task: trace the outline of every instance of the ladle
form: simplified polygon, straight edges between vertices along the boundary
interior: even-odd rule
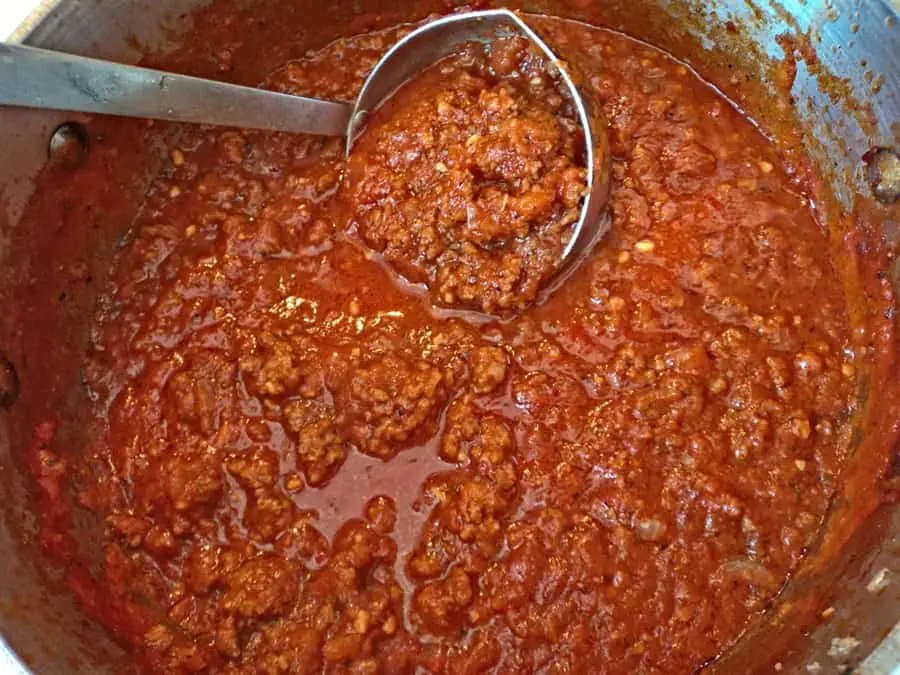
[[[559,280],[606,231],[608,221],[603,216],[609,192],[609,159],[605,123],[589,92],[582,92],[576,84],[569,64],[562,62],[534,30],[516,13],[504,9],[457,13],[425,23],[395,43],[375,65],[354,103],[320,100],[93,59],[14,44],[0,44],[0,105],[72,111],[192,123],[338,136],[345,135],[348,155],[362,129],[368,113],[374,110],[410,78],[471,41],[485,42],[518,34],[524,35],[559,69],[561,82],[571,99],[584,136],[587,177],[587,190],[579,217],[554,277]]]

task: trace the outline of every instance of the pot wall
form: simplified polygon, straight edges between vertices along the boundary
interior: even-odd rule
[[[676,0],[537,0],[524,7],[605,24],[651,41],[694,63],[768,129],[802,126],[802,142],[817,163],[835,198],[824,198],[818,206],[830,223],[850,207],[866,213],[895,241],[900,230],[900,205],[885,205],[873,200],[862,157],[873,145],[900,149],[900,26],[892,9],[881,0],[816,0],[776,2]],[[866,589],[874,573],[887,568],[900,580],[900,555],[892,543],[900,532],[900,519],[890,506],[882,506],[829,557],[827,568],[802,573],[785,596],[800,599],[803,585],[835,591],[819,599],[837,608],[833,618],[803,637],[796,603],[784,603],[771,620],[760,622],[718,667],[723,672],[771,672],[775,663],[804,672],[806,664],[819,663],[825,672],[836,672],[839,663],[857,664],[873,651],[900,617],[900,596],[895,583],[877,595]],[[21,658],[38,673],[114,672],[118,649],[92,624],[83,619],[49,574],[35,568],[33,542],[27,543],[33,527],[17,458],[29,439],[16,435],[16,406],[0,411],[0,505],[0,632]],[[29,43],[43,47],[129,61],[173,47],[189,27],[185,13],[205,3],[201,0],[62,0],[52,4],[40,22],[20,35]],[[15,258],[19,245],[42,233],[18,226],[46,159],[48,136],[59,123],[77,118],[68,114],[0,109],[0,301],[7,303],[17,284],[27,277],[40,281],[48,272],[51,261]],[[283,31],[305,47],[315,47],[343,33],[372,28],[348,21],[346,8],[380,6],[384,25],[409,19],[401,3],[372,0],[333,3],[323,10],[307,0],[287,2],[234,0],[250,17],[276,9],[283,17]],[[16,362],[29,351],[30,337],[13,313],[0,316],[0,355],[6,354],[19,368],[23,387],[27,387],[27,368]],[[83,321],[73,317],[54,325],[58,339],[70,342],[74,353],[85,338]],[[851,635],[861,643],[846,658],[829,655],[834,639]],[[890,660],[890,641],[861,668],[880,673]],[[149,177],[161,147],[149,140],[143,174]],[[60,375],[59,389],[78,388],[77,372]],[[120,212],[106,231],[112,236],[131,216]],[[253,83],[261,74],[250,69],[236,72],[235,79]],[[101,261],[110,249],[110,241],[97,241],[95,254]],[[0,648],[0,669],[11,664],[16,656]],[[137,205],[143,186],[139,178],[131,185]],[[53,189],[45,180],[41,190]]]

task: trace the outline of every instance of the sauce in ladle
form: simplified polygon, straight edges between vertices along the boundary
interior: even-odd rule
[[[559,84],[555,67],[524,38],[506,38],[487,45],[473,44],[415,78],[369,120],[365,134],[356,142],[348,163],[346,187],[358,235],[407,279],[427,285],[432,303],[445,307],[474,310],[486,314],[510,315],[529,306],[558,269],[580,213],[587,189],[584,144],[572,103]]]

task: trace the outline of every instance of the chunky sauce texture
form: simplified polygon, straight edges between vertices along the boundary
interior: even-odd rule
[[[102,550],[90,550],[94,604],[148,672],[293,673],[688,673],[727,649],[754,615],[766,608],[817,535],[844,460],[855,380],[843,294],[803,185],[755,127],[691,70],[654,48],[609,31],[556,22],[540,24],[548,40],[578,58],[610,121],[613,175],[611,232],[579,272],[545,303],[508,321],[478,325],[433,313],[428,299],[401,286],[360,243],[366,224],[348,219],[341,140],[215,129],[187,130],[121,250],[97,313],[83,375],[94,409],[90,448],[65,467],[48,456],[38,464],[45,486],[63,472],[75,483],[78,504],[103,519]],[[304,95],[351,99],[376,59],[400,34],[394,30],[341,40],[272,74],[265,86]],[[457,76],[426,82],[417,113],[381,141],[416,152],[434,123],[459,115],[461,135],[495,85]],[[408,167],[408,185],[423,178],[414,161],[391,168],[364,147],[357,169],[392,193]],[[409,243],[393,231],[401,218],[394,203],[385,213],[386,250],[420,251],[424,226]],[[546,102],[507,111],[509,123],[557,133],[536,119]],[[573,196],[560,189],[532,228],[564,214]],[[441,270],[441,255],[421,262],[426,282]],[[501,175],[491,200],[508,193]]]
[[[347,182],[354,221],[364,241],[409,280],[426,282],[432,304],[509,315],[527,306],[555,274],[578,217],[586,188],[585,151],[572,104],[551,72],[556,70],[523,38],[504,38],[486,47],[477,43],[419,75],[374,116],[360,142],[355,145],[349,161]]]

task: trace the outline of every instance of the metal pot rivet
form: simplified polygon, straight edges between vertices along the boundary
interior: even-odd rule
[[[69,166],[78,166],[86,156],[88,148],[88,140],[86,132],[81,124],[73,122],[67,122],[58,126],[51,135],[48,146],[48,156],[51,162]]]
[[[18,398],[20,387],[19,379],[16,371],[12,363],[0,353],[0,408],[9,408],[15,403]]]
[[[890,204],[900,200],[900,156],[895,149],[880,147],[874,147],[864,155],[863,160],[866,165],[866,176],[876,199],[884,204]]]

